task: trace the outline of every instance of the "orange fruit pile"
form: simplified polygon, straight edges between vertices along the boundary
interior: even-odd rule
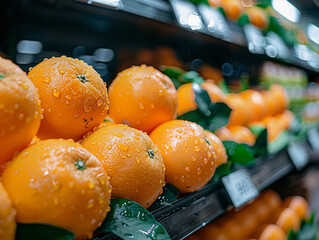
[[[298,231],[302,219],[307,219],[309,212],[309,207],[307,202],[304,198],[297,196],[293,196],[286,199],[282,202],[279,196],[276,192],[269,190],[261,194],[261,197],[249,205],[238,211],[232,211],[210,223],[195,233],[194,239],[206,240],[210,239],[239,240],[251,239],[268,240],[285,240],[289,231],[292,230]]]

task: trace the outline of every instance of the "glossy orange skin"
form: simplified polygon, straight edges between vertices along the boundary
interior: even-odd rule
[[[13,240],[15,239],[16,227],[16,219],[15,221],[16,215],[16,211],[14,207],[12,202],[9,197],[1,182],[0,183],[0,239],[5,240]]]
[[[28,145],[39,129],[41,118],[41,104],[39,98],[38,91],[24,72],[16,65],[9,60],[4,59],[0,57],[0,74],[4,74],[4,77],[0,79],[0,153],[0,164],[11,160],[15,153],[21,150]]]
[[[176,117],[177,101],[177,93],[174,85],[170,79],[165,75],[152,67],[144,65],[139,66],[134,66],[119,73],[112,83],[109,88],[110,108],[109,115],[113,118],[116,123],[123,123],[148,133],[152,131],[157,126],[164,122],[174,119]]]
[[[194,83],[186,83],[181,86],[177,89],[178,99],[177,113],[179,116],[184,114],[190,111],[195,110],[198,108],[197,104],[195,100],[195,96],[194,91],[192,87]],[[206,90],[212,102],[220,102],[225,100],[225,96],[221,89],[216,85],[214,83],[212,80],[207,80],[201,84],[201,87],[205,90]]]
[[[9,163],[11,161],[7,161],[9,162],[0,163],[0,180],[1,178],[1,177],[6,167]]]
[[[250,145],[254,145],[256,138],[254,134],[246,127],[242,126],[235,126],[231,127],[227,127],[229,128],[224,127],[220,128],[216,133],[217,137],[218,137],[223,141],[234,141],[240,143],[244,143]]]
[[[274,114],[279,114],[283,112],[288,106],[288,98],[287,94],[285,90],[282,86],[277,84],[273,84],[270,89],[269,91],[271,95],[271,96],[276,104],[274,106]]]
[[[159,149],[145,133],[136,129],[120,124],[111,126],[99,128],[82,141],[82,145],[96,156],[102,163],[105,170],[110,177],[110,182],[113,188],[112,197],[117,198],[123,198],[130,199],[137,202],[146,208],[152,204],[162,192],[162,189],[165,184],[164,178],[165,174],[165,168],[162,156]],[[148,153],[149,149],[153,151],[153,159]]]
[[[210,143],[213,147],[215,156],[216,163],[216,167],[227,162],[228,157],[226,153],[226,150],[223,144],[219,138],[214,134],[211,132],[205,130],[205,132],[206,136]]]
[[[276,99],[274,98],[273,97],[270,91],[263,91],[261,92],[264,98],[266,107],[266,112],[265,116],[272,116],[276,115],[276,109],[275,111],[276,105]]]
[[[232,94],[232,93],[226,95],[225,103],[232,109],[227,126],[231,126],[244,125],[247,123],[249,113],[247,109],[246,103],[243,97],[240,96],[240,94]]]
[[[111,187],[108,181],[108,177],[105,172],[102,165],[96,157],[76,143],[71,140],[61,140],[47,140],[39,142],[25,149],[18,155],[14,159],[7,167],[2,176],[2,182],[14,204],[17,210],[17,221],[24,223],[45,223],[62,227],[75,233],[77,239],[92,238],[93,231],[101,224],[110,208],[109,206],[111,191]],[[85,169],[78,169],[75,162],[82,160]]]
[[[251,24],[259,28],[260,29],[265,29],[268,25],[268,19],[265,10],[262,9],[258,7],[254,6],[247,8],[246,9],[246,14],[247,14]]]
[[[282,228],[286,234],[288,234],[290,230],[297,231],[299,230],[300,226],[301,220],[296,211],[290,208],[282,208],[277,212],[276,217],[275,224]]]
[[[181,120],[174,120],[162,124],[152,131],[150,136],[153,141],[159,148],[163,156],[166,169],[165,180],[169,183],[173,184],[176,187],[183,193],[193,192],[204,186],[212,177],[216,168],[216,163],[213,146],[208,141],[207,136],[203,128],[195,123]]]
[[[108,101],[107,90],[105,84],[98,73],[90,66],[80,60],[63,56],[61,57],[54,57],[44,61],[32,68],[28,75],[38,89],[42,106],[44,110],[44,117],[41,122],[41,126],[37,135],[40,139],[59,138],[72,139],[76,140],[80,139],[83,135],[97,127],[104,119],[107,113],[108,107]],[[80,75],[85,76],[88,81],[83,82],[76,76]]]
[[[258,238],[258,240],[286,240],[287,238],[286,234],[285,233],[279,226],[271,224],[264,226],[262,231]]]
[[[244,9],[239,0],[221,0],[221,6],[224,10],[227,17],[228,18],[232,20],[236,21],[242,13]]]
[[[262,197],[263,202],[268,206],[271,212],[276,212],[280,207],[282,203],[281,199],[277,192],[270,190],[266,190],[268,191],[263,192]]]
[[[242,92],[240,94],[244,99],[246,103],[246,109],[247,107],[249,113],[248,122],[252,122],[256,121],[261,120],[266,116],[267,112],[267,105],[266,107],[264,96],[259,92],[255,90],[250,89]]]
[[[307,218],[309,215],[309,206],[306,200],[303,198],[299,196],[293,196],[286,198],[283,203],[283,206],[289,208],[293,209],[298,215],[300,218],[301,219],[307,219]]]

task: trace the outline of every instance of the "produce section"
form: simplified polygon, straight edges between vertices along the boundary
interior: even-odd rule
[[[280,12],[276,0],[263,2],[230,0],[210,1],[195,0],[147,1],[140,0],[98,1],[17,1],[3,3],[1,18],[9,20],[0,44],[0,239],[239,239],[317,239],[318,209],[316,205],[319,150],[318,105],[318,48],[315,35],[297,23],[304,13],[296,13],[296,20]],[[305,178],[305,187],[297,185],[300,174]],[[39,33],[45,26],[47,32]]]

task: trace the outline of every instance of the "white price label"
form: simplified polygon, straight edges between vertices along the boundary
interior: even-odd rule
[[[222,178],[222,181],[232,201],[234,206],[237,208],[252,200],[257,197],[259,193],[256,187],[251,178],[246,171],[247,170],[242,169],[228,175]]]
[[[199,12],[201,15],[205,24],[206,24],[206,28],[213,36],[221,38],[228,38],[230,35],[230,31],[227,23],[223,15],[215,9],[209,6],[204,4],[200,4],[198,7]]]
[[[308,132],[308,139],[314,151],[315,151],[319,152],[319,132],[315,129],[310,129]]]
[[[185,28],[186,28],[199,31],[204,29],[204,26],[202,21],[200,17],[194,4],[184,0],[170,0],[173,10],[179,25]]]
[[[306,151],[301,145],[295,144],[291,144],[288,148],[288,152],[291,159],[294,165],[297,170],[301,170],[308,162],[308,155]]]

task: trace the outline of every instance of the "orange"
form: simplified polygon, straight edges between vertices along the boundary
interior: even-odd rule
[[[246,208],[240,211],[235,215],[234,220],[237,224],[240,230],[240,235],[238,234],[235,236],[240,236],[239,240],[240,239],[243,239],[248,237],[257,230],[258,224],[257,220],[258,220],[256,215],[255,212],[253,212],[251,208],[247,207]]]
[[[268,140],[270,142],[271,142],[277,138],[279,136],[283,129],[283,127],[280,123],[277,118],[273,117],[265,117],[262,122],[264,123],[267,128]]]
[[[275,221],[276,225],[277,225],[283,229],[286,234],[291,230],[295,231],[295,232],[299,230],[301,220],[297,213],[293,209],[289,208],[281,208],[276,214],[276,219]]]
[[[277,115],[276,117],[281,125],[282,127],[282,129],[287,130],[291,127],[290,126],[294,119],[294,115],[291,111],[287,110],[286,110],[282,113]]]
[[[229,119],[228,126],[245,125],[248,120],[247,115],[248,117],[249,112],[248,112],[246,103],[243,97],[242,98],[240,94],[227,94],[226,97],[225,102],[232,110]]]
[[[262,200],[269,208],[271,213],[272,212],[277,211],[278,209],[281,205],[282,204],[280,196],[276,192],[271,190],[268,190],[262,193],[261,201]]]
[[[5,170],[2,176],[2,182],[14,204],[17,210],[17,221],[24,223],[44,223],[59,226],[75,233],[76,239],[91,238],[94,230],[101,224],[110,208],[109,207],[111,188],[108,181],[108,177],[105,172],[102,165],[97,158],[72,140],[44,140],[25,149],[18,155],[13,160]]]
[[[261,29],[265,29],[268,25],[268,19],[265,10],[262,9],[258,7],[254,6],[252,7],[246,8],[246,14],[247,14],[251,24],[256,26],[257,27]]]
[[[198,108],[197,104],[195,100],[195,96],[193,88],[193,83],[188,83],[179,87],[177,91],[178,96],[178,100],[177,113],[179,116],[190,111],[195,110]],[[207,80],[201,84],[201,87],[205,90],[206,90],[212,102],[219,102],[224,101],[225,97],[225,96],[221,89],[216,85],[214,83],[212,80]]]
[[[194,233],[192,234],[186,238],[184,239],[187,240],[201,240],[202,238],[196,233]]]
[[[99,126],[100,127],[108,126],[113,125],[115,125],[116,124],[112,118],[107,115],[103,121]]]
[[[229,237],[230,239],[234,240],[238,240],[242,239],[244,235],[243,234],[244,229],[239,225],[237,221],[231,219],[229,220],[223,224],[220,230],[223,233]],[[212,235],[211,237],[213,237]]]
[[[37,90],[25,73],[16,65],[10,61],[0,57],[0,153],[0,164],[10,160],[16,152],[21,150],[28,145],[36,134],[39,128],[41,119],[41,106]]]
[[[258,240],[286,240],[287,238],[285,233],[279,226],[271,224],[268,224],[268,225],[261,227],[263,228],[259,231],[261,232],[258,237]]]
[[[157,198],[162,193],[162,189],[165,184],[164,180],[165,172],[165,168],[162,156],[158,147],[152,141],[146,133],[121,124],[99,128],[82,141],[82,145],[96,156],[102,163],[106,172],[110,177],[110,182],[113,188],[112,197],[117,198],[124,198],[136,201],[144,207],[149,207]]]
[[[219,83],[222,79],[223,81],[223,76],[222,72],[218,68],[214,68],[207,64],[203,64],[198,70],[198,71],[203,78],[206,79],[213,79],[211,80],[215,83]]]
[[[219,138],[214,134],[210,132],[205,130],[205,133],[208,140],[212,146],[214,150],[216,163],[216,167],[227,162],[227,159],[228,157],[226,153],[226,150],[223,144]]]
[[[249,118],[248,122],[251,122],[261,120],[265,115],[266,117],[266,105],[264,97],[261,93],[255,90],[251,89],[241,92],[240,94],[244,99],[246,103],[246,107],[248,110],[249,115],[248,120]]]
[[[9,160],[8,162],[0,163],[0,180],[1,178],[1,177],[5,169],[10,162]]]
[[[29,145],[32,145],[40,141],[40,140],[36,135],[32,140]]]
[[[243,11],[243,7],[240,2],[239,0],[221,0],[221,5],[224,10],[227,17],[232,20],[236,21],[242,13]]]
[[[281,85],[275,84],[273,85],[272,85],[269,91],[271,95],[271,96],[276,104],[274,106],[274,114],[278,114],[281,113],[287,108],[288,104],[288,98],[285,90]]]
[[[216,135],[223,141],[234,141],[238,143],[244,143],[250,145],[254,145],[256,139],[254,134],[246,127],[242,126],[235,126],[231,127],[227,127],[229,128],[223,127],[217,130]]]
[[[222,6],[221,5],[221,0],[208,0],[208,2],[210,5],[211,6],[215,8]]]
[[[166,169],[165,178],[167,182],[172,184],[176,187],[183,193],[192,192],[197,190],[204,186],[212,177],[216,168],[216,162],[214,154],[212,153],[214,150],[203,128],[195,123],[182,120],[174,120],[162,124],[152,131],[150,136],[153,141],[159,148],[163,156]]]
[[[16,224],[16,219],[15,221],[16,215],[16,211],[6,191],[0,181],[0,239],[5,240],[14,240],[15,238]]]
[[[105,84],[98,73],[90,66],[80,60],[63,56],[61,57],[54,57],[44,61],[37,65],[30,71],[28,75],[38,89],[42,106],[44,110],[44,117],[41,122],[41,126],[37,135],[40,139],[57,138],[64,138],[78,140],[85,134],[100,124],[104,119],[108,109],[108,103],[107,90]]]
[[[261,92],[264,98],[266,107],[266,111],[265,116],[273,116],[277,113],[275,113],[276,103],[276,99],[274,98],[273,97],[270,91],[263,91]]]
[[[148,133],[162,123],[174,119],[176,116],[177,100],[177,94],[173,83],[167,76],[152,67],[144,65],[139,66],[134,66],[119,73],[112,83],[109,88],[110,108],[109,115],[117,123],[123,123],[135,128],[139,129]]]
[[[257,219],[258,223],[266,223],[270,218],[271,213],[270,208],[263,200],[264,199],[260,198],[253,203],[250,208],[251,208],[252,213],[254,213]]]
[[[299,196],[291,196],[293,197],[286,198],[283,203],[283,206],[286,207],[293,209],[298,215],[300,218],[301,219],[305,219],[308,217],[309,213],[309,206],[306,200],[303,198]]]
[[[213,240],[211,239],[218,240],[233,240],[229,235],[218,226],[217,227],[214,223],[210,223],[198,231],[198,235],[200,236],[202,240]]]

